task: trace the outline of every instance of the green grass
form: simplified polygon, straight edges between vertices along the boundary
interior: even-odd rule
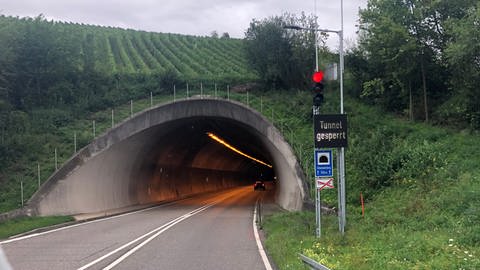
[[[475,134],[468,134],[417,123],[413,123],[391,116],[353,100],[347,99],[346,110],[349,116],[349,146],[346,153],[347,209],[347,226],[344,238],[339,234],[337,217],[333,216],[322,216],[322,236],[319,240],[314,237],[315,218],[313,213],[280,213],[265,219],[264,227],[267,237],[267,248],[280,269],[302,269],[300,259],[294,254],[303,253],[333,269],[480,269],[480,165],[480,137]],[[335,189],[322,192],[322,200],[325,192],[329,204],[336,203]],[[362,218],[359,200],[361,191],[366,199],[366,215]]]
[[[72,221],[75,220],[71,217],[67,216],[52,216],[50,217],[26,217],[9,220],[0,223],[0,239],[4,239],[14,235],[16,235],[30,231],[34,229],[40,228]]]

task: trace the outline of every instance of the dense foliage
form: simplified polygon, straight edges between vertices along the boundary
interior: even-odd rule
[[[369,102],[379,104],[389,111],[407,115],[411,118],[464,127],[480,128],[480,97],[478,87],[480,82],[480,3],[475,0],[442,0],[434,1],[412,0],[370,0],[367,7],[360,11],[360,34],[359,47],[348,53],[346,68],[350,68],[355,79],[364,86],[351,92]]]
[[[254,19],[251,23],[246,33],[245,41],[246,45],[246,55],[250,65],[258,72],[261,80],[266,88],[279,89],[305,88],[310,81],[310,77],[315,69],[315,32],[308,30],[287,30],[285,26],[297,26],[308,29],[314,29],[318,28],[315,17],[311,16],[307,16],[303,13],[298,17],[292,14],[285,13],[281,16],[272,17],[261,20]],[[323,45],[320,51],[321,57],[321,62],[326,64],[331,57],[326,47]],[[323,44],[323,40],[327,36],[318,34],[318,43]]]

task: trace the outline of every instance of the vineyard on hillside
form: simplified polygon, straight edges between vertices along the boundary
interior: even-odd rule
[[[25,26],[28,32],[38,36],[49,30],[49,37],[53,37],[58,49],[68,51],[69,59],[74,61],[80,71],[86,71],[113,74],[147,74],[169,72],[173,72],[186,79],[196,79],[201,78],[207,80],[230,78],[255,79],[255,74],[248,70],[241,39],[202,37],[128,30],[117,28],[96,26],[72,23],[54,22],[29,18],[20,19],[12,17],[0,16],[0,28],[13,28]],[[26,42],[34,37],[29,37]]]

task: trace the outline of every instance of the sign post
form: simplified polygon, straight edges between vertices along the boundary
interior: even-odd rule
[[[345,114],[327,115],[314,114],[314,141],[316,149],[325,148],[337,148],[337,152],[338,162],[337,166],[339,194],[338,197],[338,206],[339,228],[340,232],[343,234],[346,221],[345,203],[344,164],[344,147],[348,145],[347,117]],[[333,176],[333,166],[331,150],[316,150],[315,155],[316,164],[315,169],[317,179],[317,194],[320,195],[320,188],[318,186],[318,181],[322,181],[322,177],[329,177]],[[331,184],[328,182],[323,182],[321,189],[326,188],[333,188],[333,178],[331,178]],[[329,164],[325,163],[320,160],[323,156],[323,161],[325,161],[325,156],[329,156]],[[317,210],[317,214],[319,215],[321,211]],[[319,218],[317,218],[318,225],[320,223]],[[317,236],[319,236],[319,226],[318,228]],[[320,205],[318,205],[319,210]]]

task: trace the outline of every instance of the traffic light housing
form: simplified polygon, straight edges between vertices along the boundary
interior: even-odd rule
[[[313,74],[312,78],[314,82],[313,91],[314,95],[313,100],[313,105],[315,106],[319,106],[323,103],[324,99],[323,93],[324,89],[323,78],[323,72],[321,71],[317,71]]]

